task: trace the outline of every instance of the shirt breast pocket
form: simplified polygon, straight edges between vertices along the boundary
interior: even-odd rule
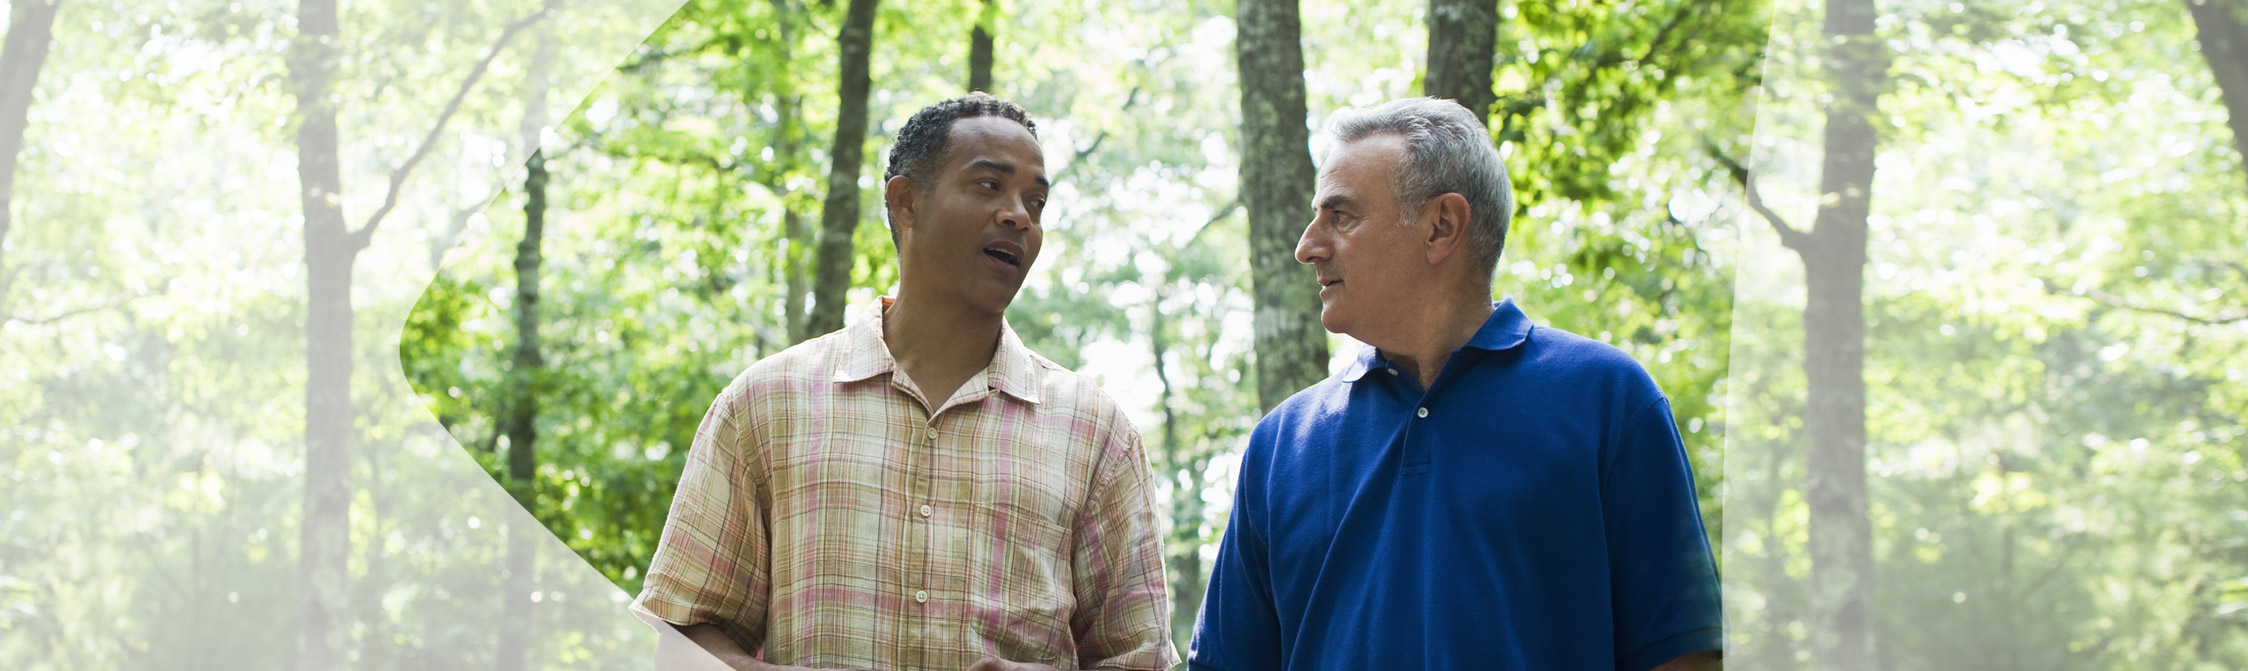
[[[1070,529],[1063,525],[1066,507],[1060,495],[1035,482],[1004,476],[978,483],[974,507],[980,519],[970,533],[973,562],[990,573],[972,578],[972,602],[985,616],[985,637],[995,656],[1014,661],[1037,662],[1070,669],[1074,664],[1075,653],[1069,622],[1074,603]]]

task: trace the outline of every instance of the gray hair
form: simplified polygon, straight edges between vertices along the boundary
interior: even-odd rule
[[[1498,152],[1483,124],[1468,110],[1452,100],[1422,97],[1394,100],[1372,108],[1338,110],[1325,124],[1339,146],[1375,135],[1396,134],[1405,140],[1406,150],[1392,177],[1397,202],[1403,211],[1416,211],[1441,194],[1460,193],[1470,206],[1469,241],[1472,257],[1485,265],[1487,272],[1494,268],[1503,248],[1514,205],[1509,176]]]

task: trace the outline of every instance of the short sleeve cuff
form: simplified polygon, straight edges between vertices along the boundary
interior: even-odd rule
[[[1686,654],[1708,650],[1722,650],[1722,629],[1718,627],[1708,627],[1679,633],[1640,648],[1617,659],[1616,671],[1646,671]]]
[[[1162,671],[1178,664],[1179,660],[1169,641],[1165,638],[1158,637],[1153,644],[1142,646],[1125,654],[1101,660],[1091,661],[1085,664],[1085,668],[1117,668],[1138,671]]]

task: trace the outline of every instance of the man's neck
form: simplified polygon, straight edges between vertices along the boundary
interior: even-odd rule
[[[1385,358],[1419,381],[1423,389],[1431,388],[1452,354],[1470,341],[1494,311],[1486,284],[1481,284],[1476,291],[1463,290],[1448,293],[1448,297],[1423,304],[1423,309],[1410,316],[1390,332],[1395,335],[1380,343],[1372,343]]]
[[[882,319],[883,339],[897,365],[922,393],[931,412],[938,410],[969,379],[990,365],[998,343],[1003,317],[957,306],[943,306],[932,300],[915,298],[901,291],[901,295],[889,305]]]

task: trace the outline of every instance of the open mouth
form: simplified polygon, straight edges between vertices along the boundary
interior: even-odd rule
[[[1021,251],[1014,244],[1006,242],[999,242],[987,247],[983,251],[986,255],[1010,266],[1021,267]]]

